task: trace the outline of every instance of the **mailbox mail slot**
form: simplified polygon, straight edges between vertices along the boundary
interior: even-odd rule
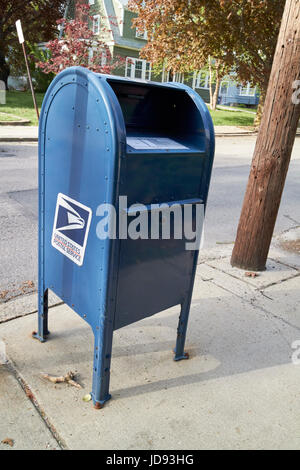
[[[196,221],[197,209],[206,207],[214,154],[214,132],[211,117],[202,99],[189,87],[177,83],[164,84],[136,81],[118,77],[95,74],[83,68],[74,67],[64,71],[56,77],[47,91],[42,108],[39,133],[39,305],[37,338],[44,342],[48,335],[48,288],[53,291],[92,327],[95,339],[92,397],[95,405],[100,408],[109,398],[109,384],[113,331],[173,306],[181,305],[175,354],[175,360],[187,359],[184,349],[187,325],[198,255],[198,247],[187,249],[188,236],[178,236],[177,230],[183,219],[182,212],[177,219],[172,208],[191,207],[192,226]],[[101,208],[109,206],[116,209],[117,218],[113,227],[116,236],[104,238],[100,232]],[[129,237],[130,221],[137,213],[147,225],[146,235]],[[161,233],[164,220],[169,218],[170,226],[168,238]],[[153,235],[156,211],[157,233]]]

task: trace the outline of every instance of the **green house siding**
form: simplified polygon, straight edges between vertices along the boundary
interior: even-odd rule
[[[137,15],[134,13],[127,10],[125,10],[124,13],[123,33],[123,36],[126,38],[135,39],[136,37],[136,29],[134,28],[132,28],[132,21]]]
[[[113,51],[113,57],[116,58],[120,57],[125,60],[126,60],[127,57],[139,58],[139,51],[120,47],[116,46],[114,46]],[[126,64],[124,60],[124,64],[120,67],[115,69],[113,72],[114,75],[125,76],[125,74]]]
[[[136,59],[140,58],[140,52],[141,51],[132,49],[120,47],[118,46],[114,46],[113,50],[113,54],[114,58],[120,57],[126,60],[127,57],[138,58]],[[124,61],[124,65],[114,70],[113,73],[114,75],[125,76],[126,67],[126,63]],[[162,78],[162,74],[155,75],[152,71],[151,77],[151,81],[161,82]]]
[[[139,58],[139,50],[135,50],[127,48],[120,47],[118,46],[114,46],[114,56],[118,55],[124,58],[128,57]]]
[[[198,89],[196,88],[195,90],[207,104],[208,103],[210,102],[210,94],[209,90],[205,89]]]

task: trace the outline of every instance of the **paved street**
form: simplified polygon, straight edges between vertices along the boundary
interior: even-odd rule
[[[23,293],[35,291],[37,280],[37,144],[16,144],[0,143],[0,248],[2,255],[0,267],[0,303]],[[217,146],[215,164],[212,180],[206,224],[204,248],[209,250],[226,245],[230,246],[234,240],[239,216],[255,142],[255,137],[239,137],[231,138],[217,138]],[[293,158],[281,207],[276,227],[276,234],[300,224],[300,189],[299,185],[300,173],[300,138],[297,138],[294,149]]]

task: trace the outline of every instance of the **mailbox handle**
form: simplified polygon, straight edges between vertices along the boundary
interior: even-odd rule
[[[170,209],[172,206],[176,206],[193,205],[204,204],[204,201],[200,199],[189,199],[185,200],[175,201],[161,203],[157,203],[149,205],[142,205],[137,204],[130,207],[131,208],[124,209],[129,216],[134,215],[138,212],[145,212],[162,211]]]

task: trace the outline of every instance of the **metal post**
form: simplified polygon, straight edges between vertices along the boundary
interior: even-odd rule
[[[22,44],[23,53],[24,53],[25,62],[27,70],[28,77],[32,94],[34,105],[38,119],[39,121],[39,112],[33,87],[31,75],[29,67],[28,60],[25,47],[25,41],[22,28],[21,20],[17,20],[16,23],[16,27],[19,40],[19,43]]]
[[[30,71],[29,66],[28,60],[25,47],[25,43],[23,41],[22,46],[24,55],[27,71],[29,81],[33,99],[34,105],[36,112],[38,120],[39,120],[39,112],[37,104],[34,90],[32,80]]]

